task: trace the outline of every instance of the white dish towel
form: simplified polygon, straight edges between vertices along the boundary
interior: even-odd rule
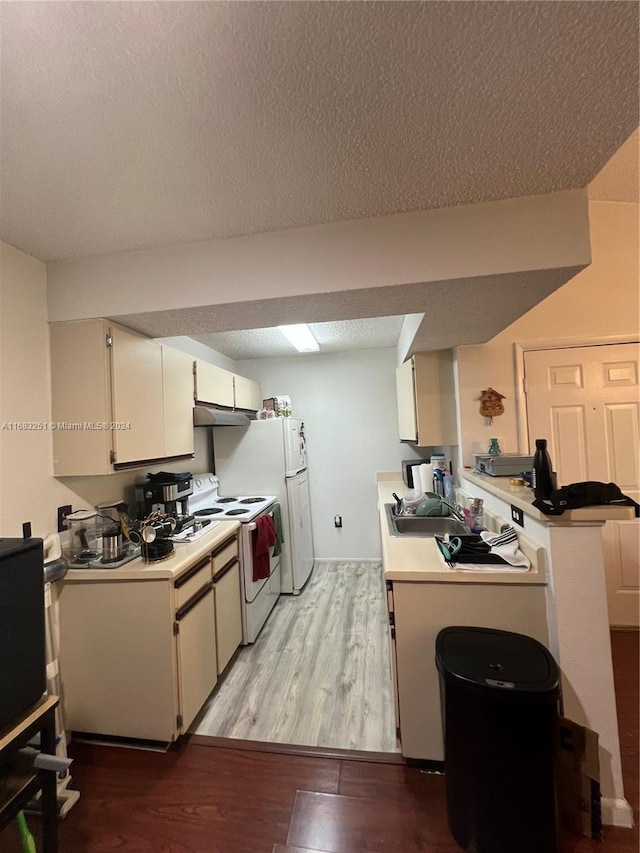
[[[518,538],[515,529],[509,525],[499,534],[492,533],[488,531],[481,531],[480,536],[491,548],[491,553],[495,554],[503,559],[513,569],[517,569],[527,571],[530,567],[530,562],[524,553],[518,548]],[[509,571],[510,569],[504,568],[503,570]]]
[[[481,530],[480,537],[492,547],[490,552],[502,558],[506,563],[492,564],[454,563],[452,568],[457,571],[509,572],[527,572],[531,566],[530,562],[524,553],[519,549],[517,534],[513,526],[508,526],[502,533],[497,534]]]

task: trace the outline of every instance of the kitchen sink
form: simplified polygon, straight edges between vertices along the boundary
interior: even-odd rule
[[[414,516],[396,516],[394,504],[385,504],[386,515],[390,536],[404,536],[425,537],[442,536],[446,534],[455,535],[469,534],[469,529],[465,523],[453,517]]]

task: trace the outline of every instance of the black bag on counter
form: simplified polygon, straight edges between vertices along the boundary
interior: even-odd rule
[[[595,481],[585,481],[564,486],[552,492],[548,499],[533,501],[532,505],[545,514],[553,516],[562,515],[567,510],[582,508],[587,506],[604,505],[634,506],[636,517],[640,517],[640,506],[631,498],[623,494],[618,486],[614,483],[606,483]]]

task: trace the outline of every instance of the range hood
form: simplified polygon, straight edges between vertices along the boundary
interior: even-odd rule
[[[193,409],[193,421],[194,427],[247,426],[250,422],[250,417],[243,412],[220,409],[213,406],[208,406],[200,404],[196,404]]]

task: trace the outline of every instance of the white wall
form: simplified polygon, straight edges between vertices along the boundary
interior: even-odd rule
[[[4,243],[0,243],[0,444],[0,536],[22,536],[22,522],[31,521],[34,535],[43,536],[55,530],[55,507],[69,503],[79,505],[78,496],[52,477],[52,459],[51,436],[47,430],[14,430],[2,428],[11,422],[47,423],[50,418],[49,339],[46,315],[46,266],[39,261]]]
[[[575,339],[577,345],[589,339],[604,343],[613,338],[638,335],[640,330],[639,244],[638,240],[639,208],[637,204],[591,201],[589,205],[592,257],[592,264],[485,345],[458,347],[457,352],[460,424],[463,464],[471,465],[473,452],[487,452],[490,436],[500,437],[501,450],[508,452],[527,451],[526,445],[519,446],[516,403],[517,381],[514,358],[514,343],[541,342],[543,346]],[[479,412],[478,394],[489,385],[504,395],[505,412],[489,426]]]
[[[343,559],[379,559],[381,555],[376,502],[376,471],[399,471],[401,459],[407,456],[406,448],[399,443],[395,380],[396,354],[395,348],[385,348],[236,362],[238,372],[260,381],[264,397],[287,395],[291,396],[293,416],[304,420],[308,444],[312,513],[316,556],[320,558]],[[333,519],[335,514],[343,516],[343,529],[335,529]]]
[[[98,477],[53,478],[51,434],[46,430],[19,430],[2,429],[2,424],[13,422],[47,423],[51,416],[49,329],[46,314],[46,268],[43,263],[4,243],[0,243],[0,537],[22,536],[22,522],[31,521],[34,535],[43,537],[57,529],[57,506],[70,504],[77,509],[108,500],[133,497],[132,483],[144,480],[149,470],[200,471],[211,470],[212,459],[205,431],[196,431],[196,459]]]

